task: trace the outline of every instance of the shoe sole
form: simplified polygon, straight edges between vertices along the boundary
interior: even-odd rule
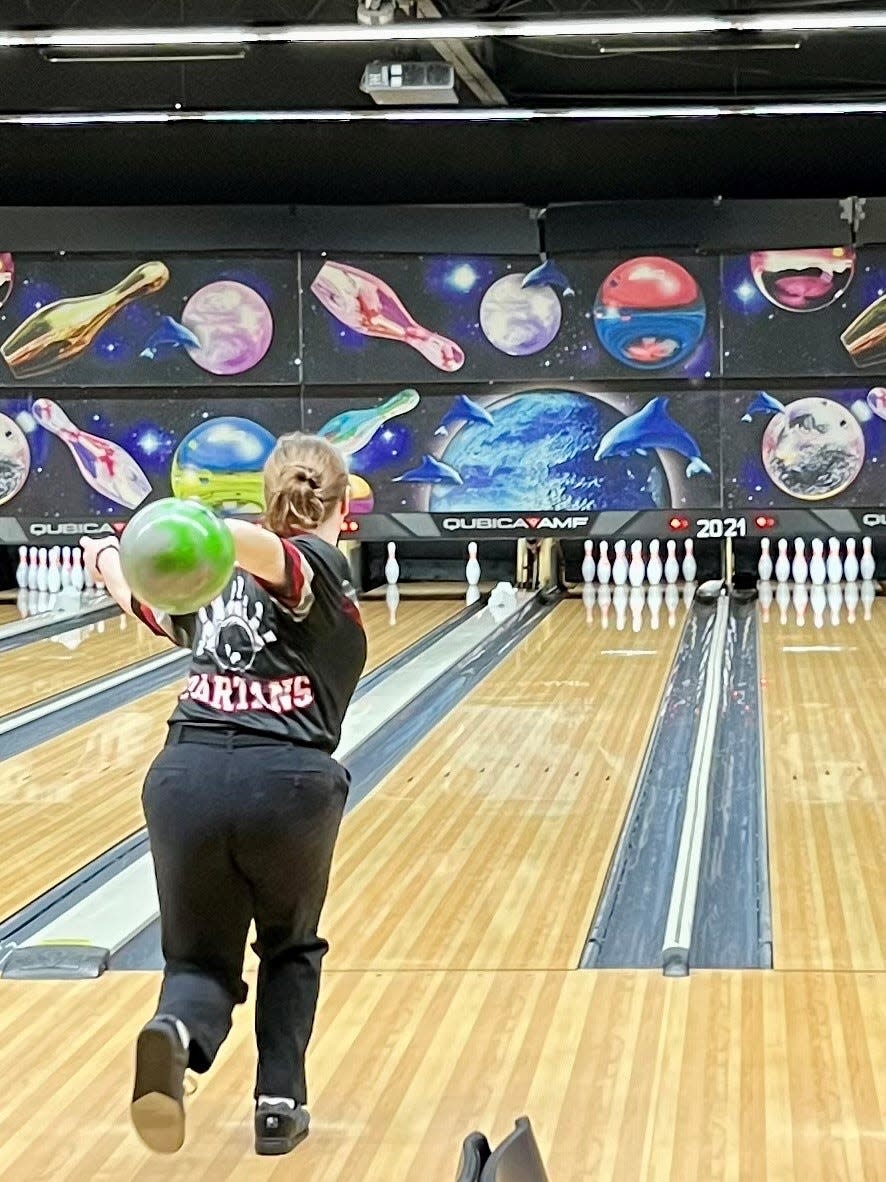
[[[266,1138],[256,1139],[255,1146],[255,1152],[259,1155],[284,1155],[290,1152],[308,1136],[310,1129],[305,1130],[291,1138]]]
[[[163,1029],[147,1028],[139,1035],[137,1044],[135,1094],[130,1110],[132,1122],[141,1140],[153,1151],[166,1154],[174,1153],[183,1146],[185,1131],[185,1118],[183,1103],[170,1094],[176,1072],[175,1054],[171,1033]]]

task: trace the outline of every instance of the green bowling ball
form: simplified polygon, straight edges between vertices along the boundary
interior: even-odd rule
[[[232,574],[235,562],[234,540],[226,524],[208,508],[195,501],[167,498],[149,504],[134,515],[123,532],[120,544],[120,558],[122,570],[136,598],[157,610],[173,615],[189,614],[208,604],[224,587]]]

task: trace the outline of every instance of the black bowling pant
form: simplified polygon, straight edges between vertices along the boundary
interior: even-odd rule
[[[233,1007],[247,998],[242,969],[250,922],[255,919],[257,940],[253,947],[260,958],[256,1003],[257,1077],[254,1095],[288,1096],[306,1102],[305,1056],[314,1023],[322,959],[329,947],[317,932],[327,890],[331,861],[349,787],[349,775],[327,754],[277,740],[183,725],[172,725],[168,742],[151,766],[144,785],[143,800],[160,901],[164,978],[157,1011],[182,1019],[191,1033],[190,1066],[199,1073],[208,1070],[230,1029]]]

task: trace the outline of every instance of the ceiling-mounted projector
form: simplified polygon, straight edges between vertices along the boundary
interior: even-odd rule
[[[427,105],[458,104],[455,86],[455,72],[451,65],[441,62],[376,62],[368,63],[364,70],[360,86],[361,91],[367,94],[379,105]]]

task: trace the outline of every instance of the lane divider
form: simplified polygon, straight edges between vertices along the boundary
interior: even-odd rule
[[[87,682],[82,685],[0,718],[0,735],[6,734],[33,723],[49,715],[68,708],[99,694],[121,686],[145,675],[178,663],[184,664],[190,653],[180,649],[172,650],[125,667],[115,673]]]
[[[684,976],[689,974],[689,959],[708,803],[708,791],[724,674],[724,662],[729,616],[729,598],[722,593],[718,601],[711,645],[709,649],[699,723],[686,792],[683,822],[662,949],[662,965],[665,976]]]

